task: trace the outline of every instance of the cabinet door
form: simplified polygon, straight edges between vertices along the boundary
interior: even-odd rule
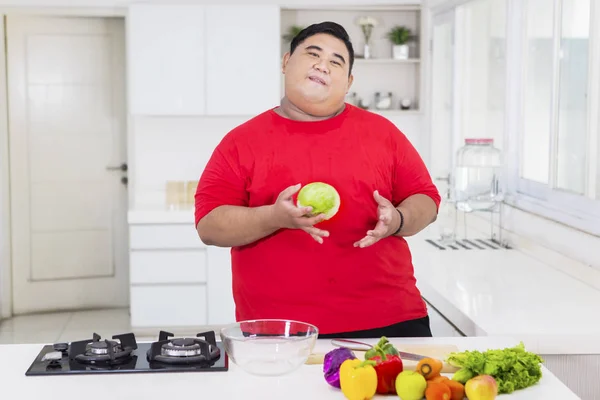
[[[191,5],[177,5],[140,4],[130,6],[127,18],[128,54],[129,104],[130,113],[141,115],[202,115],[205,110],[205,11],[203,6]]]
[[[207,272],[208,276],[207,293],[208,317],[208,324],[213,325],[235,323],[235,304],[233,299],[232,286],[232,280],[230,248],[223,248],[210,245],[207,249]]]
[[[280,9],[275,5],[229,6],[206,6],[206,51],[207,63],[206,96],[207,114],[212,115],[255,115],[279,104],[281,74]]]

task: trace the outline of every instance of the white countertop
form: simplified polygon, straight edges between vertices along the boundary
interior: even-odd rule
[[[438,250],[424,240],[433,234],[424,233],[408,239],[412,253],[417,284],[423,295],[432,305],[468,336],[509,336],[523,341],[527,348],[540,354],[600,354],[600,320],[597,316],[600,302],[600,291],[593,287],[517,250]]]
[[[231,361],[229,371],[225,372],[193,373],[152,373],[46,376],[25,376],[25,372],[43,346],[30,344],[20,345],[0,345],[0,360],[11,360],[0,365],[0,375],[2,379],[3,398],[16,399],[29,399],[42,398],[68,400],[91,400],[120,399],[124,400],[139,399],[149,400],[180,399],[223,399],[230,400],[241,399],[306,400],[345,399],[340,391],[329,386],[324,380],[321,365],[304,365],[294,373],[284,377],[272,378],[252,376],[239,369]],[[578,398],[550,372],[543,367],[543,377],[537,385],[498,398],[515,400],[556,399],[566,400]],[[391,339],[392,343],[431,344],[455,344],[461,351],[466,350],[509,347],[518,344],[516,340],[505,338],[480,337],[476,338],[451,338]],[[326,352],[332,348],[329,340],[319,340],[314,352]],[[390,399],[390,396],[376,396],[377,399]],[[376,339],[366,341],[374,343]]]
[[[180,210],[173,210],[148,208],[146,209],[137,209],[128,211],[128,224],[189,224],[193,226],[195,221],[194,214],[194,209],[192,208]]]

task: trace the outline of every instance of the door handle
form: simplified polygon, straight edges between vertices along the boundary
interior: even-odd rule
[[[436,177],[435,180],[438,181],[444,181],[448,183],[450,183],[450,175],[449,175],[445,177]]]
[[[128,170],[128,166],[127,163],[122,163],[121,165],[117,166],[107,166],[106,169],[109,170],[119,170],[124,172]]]

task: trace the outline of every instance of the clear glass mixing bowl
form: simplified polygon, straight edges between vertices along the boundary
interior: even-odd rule
[[[221,329],[220,336],[227,354],[234,363],[247,372],[255,375],[268,376],[279,376],[289,374],[297,369],[306,362],[314,347],[318,334],[318,329],[313,325],[299,321],[266,319],[258,320],[242,321],[236,324]]]

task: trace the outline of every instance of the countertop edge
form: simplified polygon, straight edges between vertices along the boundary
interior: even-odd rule
[[[194,225],[195,218],[194,217],[194,209],[188,209],[184,210],[128,210],[127,217],[128,223],[132,225],[151,224],[187,224]]]

